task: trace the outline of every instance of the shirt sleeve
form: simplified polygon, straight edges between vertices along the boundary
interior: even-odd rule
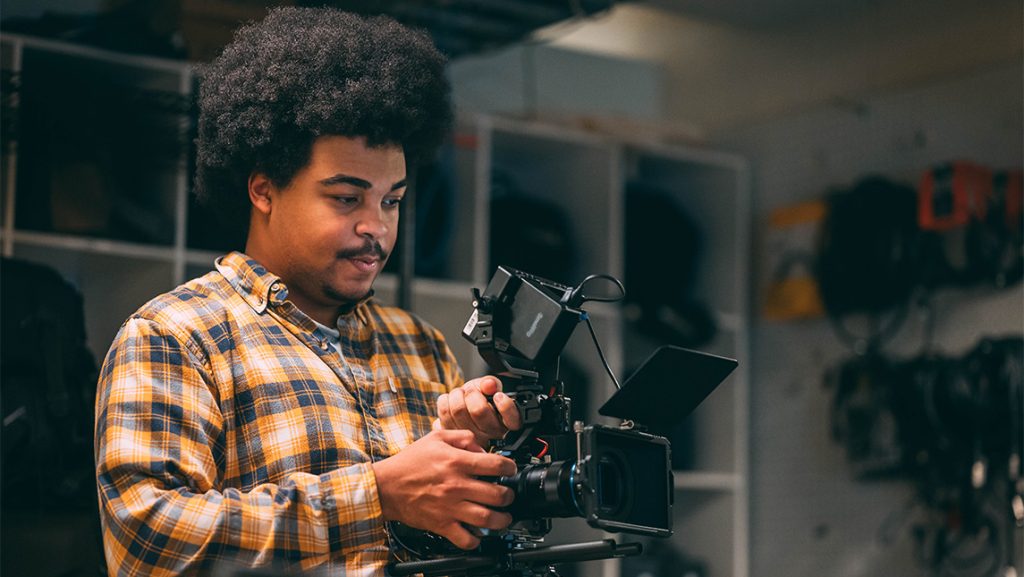
[[[320,475],[297,473],[288,475],[277,484],[263,484],[247,492],[219,486],[223,475],[224,423],[200,348],[150,320],[131,319],[122,327],[101,370],[97,400],[96,453],[97,477],[104,545],[110,575],[170,576],[203,573],[221,562],[247,565],[282,564],[308,568],[357,550],[384,544],[385,538],[375,476],[369,463],[360,463]]]

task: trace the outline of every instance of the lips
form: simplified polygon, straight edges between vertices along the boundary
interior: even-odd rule
[[[358,257],[351,257],[346,259],[351,263],[359,270],[365,272],[374,272],[378,267],[381,260],[373,256],[360,256]]]

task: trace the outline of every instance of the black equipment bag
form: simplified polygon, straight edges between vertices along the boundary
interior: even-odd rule
[[[0,410],[3,414],[1,489],[2,510],[3,574],[64,575],[95,575],[102,565],[93,450],[94,405],[97,371],[95,359],[87,348],[82,295],[51,268],[19,260],[3,259],[0,269],[2,355],[0,359]]]
[[[708,307],[693,296],[702,244],[702,234],[697,224],[669,192],[649,183],[635,181],[627,184],[625,223],[625,274],[627,317],[642,332],[662,342],[692,348],[707,344],[714,336],[717,329]]]
[[[503,170],[495,170],[492,175],[492,196],[490,210],[490,269],[505,266],[519,270],[528,271],[536,276],[567,284],[574,279],[577,257],[570,216],[559,205],[538,195],[524,191],[511,174]]]
[[[917,198],[913,188],[878,177],[869,177],[860,181],[851,190],[834,193],[828,198],[828,210],[819,241],[816,271],[825,308],[834,317],[852,313],[879,313],[906,303],[920,275],[918,268],[919,239],[916,220]]]

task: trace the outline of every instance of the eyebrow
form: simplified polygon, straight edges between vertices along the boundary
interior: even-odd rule
[[[364,179],[353,176],[342,174],[338,174],[319,181],[323,185],[328,185],[346,184],[354,186],[361,189],[368,190],[372,188],[372,183]],[[391,192],[408,186],[405,178],[404,178],[391,186]]]

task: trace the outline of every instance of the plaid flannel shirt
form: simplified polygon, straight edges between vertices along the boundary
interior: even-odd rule
[[[104,362],[99,382],[96,437],[97,476],[105,551],[110,575],[203,575],[222,562],[318,567],[330,575],[383,575],[389,552],[371,462],[390,456],[431,430],[437,396],[462,383],[462,373],[440,333],[414,316],[367,298],[338,320],[339,335],[331,335],[293,305],[283,282],[245,255],[234,253],[217,260],[217,270],[152,300],[123,324]]]

